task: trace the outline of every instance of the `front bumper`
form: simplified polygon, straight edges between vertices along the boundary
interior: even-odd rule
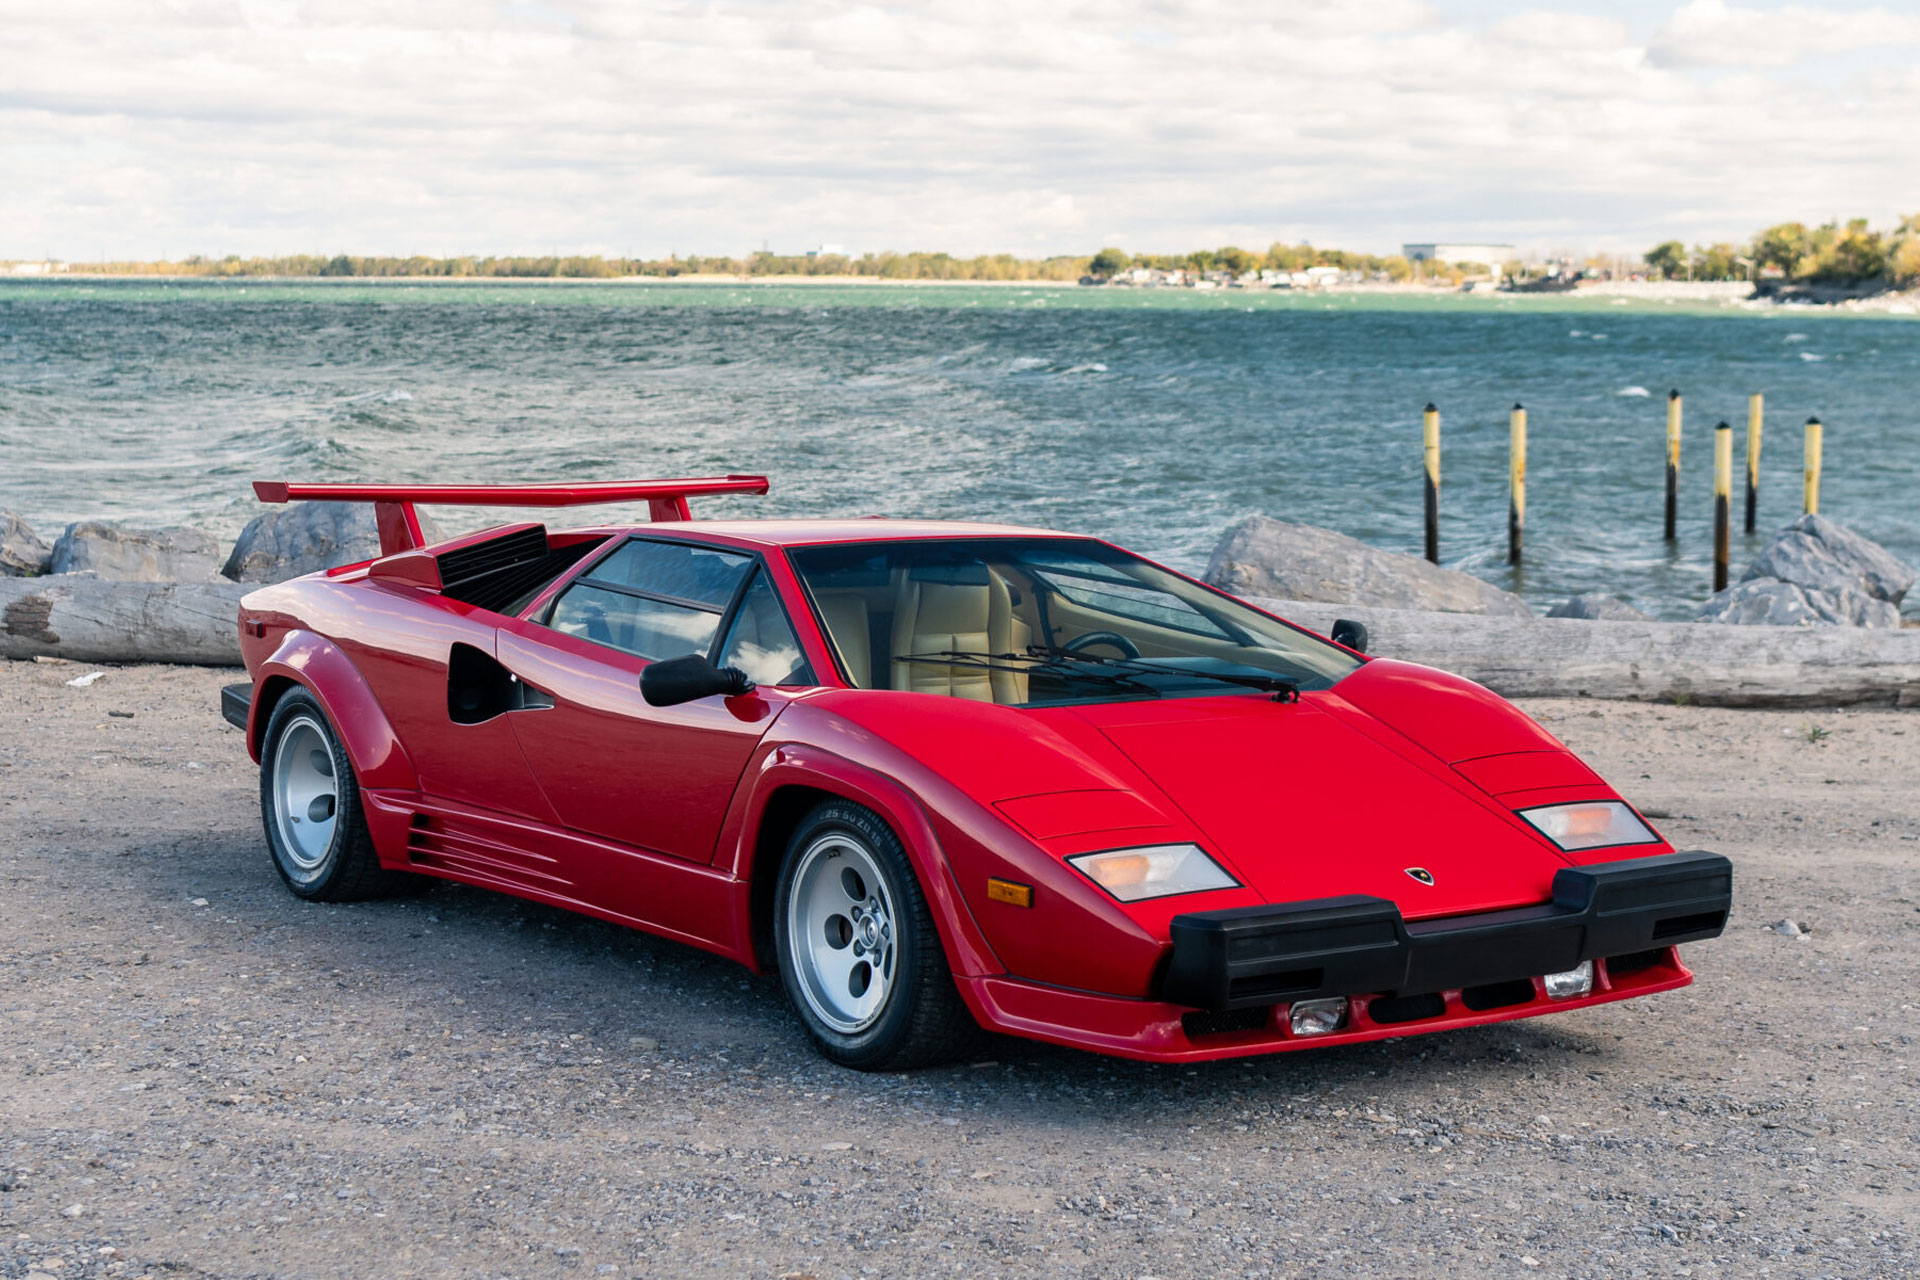
[[[1582,961],[1635,955],[1721,934],[1731,903],[1731,864],[1723,855],[1695,851],[1561,869],[1555,876],[1550,904],[1408,923],[1392,902],[1376,897],[1352,896],[1180,915],[1171,922],[1172,953],[1158,995],[1162,1001],[1202,1010],[1230,1011],[1324,997],[1381,994],[1412,996],[1502,983],[1573,969]]]

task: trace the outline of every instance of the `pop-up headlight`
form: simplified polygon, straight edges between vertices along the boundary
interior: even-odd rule
[[[1139,847],[1078,855],[1067,859],[1069,864],[1121,901],[1131,902],[1214,889],[1236,887],[1238,883],[1195,844],[1178,844]]]
[[[1593,801],[1520,810],[1518,814],[1565,851],[1573,851],[1612,846],[1657,843],[1660,839],[1623,801]]]

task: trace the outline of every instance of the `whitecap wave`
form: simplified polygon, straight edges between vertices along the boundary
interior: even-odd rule
[[[1050,362],[1044,358],[1023,356],[1012,359],[1007,366],[1008,372],[1024,372],[1046,367]]]
[[[1103,373],[1108,371],[1107,365],[1098,362],[1072,366],[1062,371],[1066,374]]]
[[[1826,357],[1822,355],[1810,352],[1803,351],[1798,353],[1800,359],[1809,362],[1817,362],[1824,361]]]
[[[1796,343],[1806,341],[1808,335],[1801,333],[1789,333],[1783,337],[1782,341],[1786,343]]]
[[[1652,393],[1644,386],[1632,385],[1619,390],[1616,394],[1623,397],[1648,397]]]

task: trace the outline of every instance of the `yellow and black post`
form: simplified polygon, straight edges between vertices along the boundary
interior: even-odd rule
[[[1518,566],[1522,560],[1526,497],[1526,468],[1527,420],[1525,408],[1516,402],[1510,414],[1510,493],[1508,539],[1508,563]]]
[[[1439,495],[1440,473],[1440,415],[1436,405],[1429,403],[1423,413],[1424,470],[1425,557],[1434,564],[1439,564]]]
[[[1732,459],[1732,428],[1728,422],[1717,423],[1714,434],[1714,546],[1713,589],[1716,593],[1727,589],[1730,545],[1730,518]]]
[[[1667,445],[1664,537],[1671,542],[1677,535],[1677,521],[1681,443],[1682,399],[1680,391],[1676,389],[1670,392],[1667,404]]]
[[[1764,396],[1760,393],[1750,394],[1746,442],[1746,484],[1744,529],[1747,534],[1754,534],[1756,527],[1759,472],[1761,455]]]
[[[1804,511],[1808,514],[1817,514],[1819,507],[1819,492],[1822,462],[1823,426],[1818,417],[1811,417],[1805,426],[1804,461]]]

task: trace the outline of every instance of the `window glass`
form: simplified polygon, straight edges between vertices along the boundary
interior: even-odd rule
[[[758,685],[808,685],[816,683],[767,573],[760,572],[743,596],[717,665],[739,667]]]
[[[582,582],[570,586],[556,604],[548,624],[558,631],[655,660],[709,651],[721,620],[721,612],[671,604]]]
[[[1041,705],[1175,697],[1232,696],[1330,688],[1361,664],[1352,654],[1109,545],[1067,538],[996,538],[841,544],[794,548],[787,554],[856,686],[934,693],[1012,705]]]
[[[642,591],[724,610],[752,562],[751,556],[707,547],[633,539],[587,570],[582,580]]]

